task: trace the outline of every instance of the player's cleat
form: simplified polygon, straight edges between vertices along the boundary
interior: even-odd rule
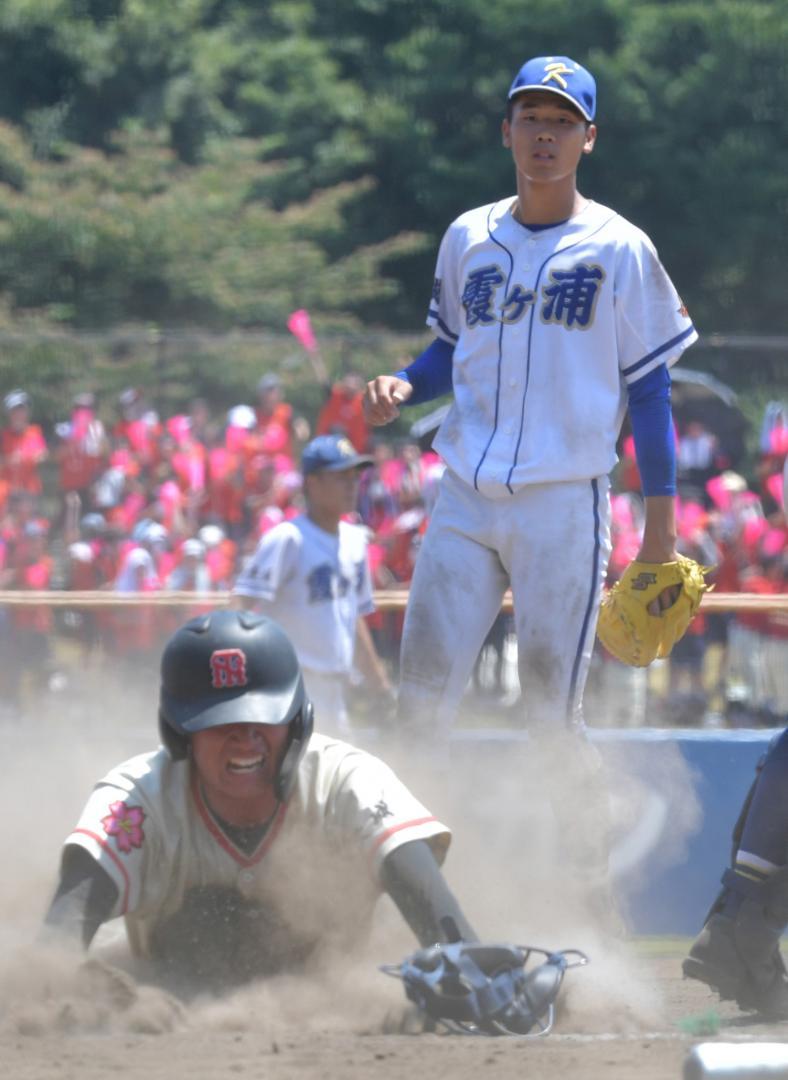
[[[778,944],[780,934],[760,919],[760,928],[745,904],[735,919],[718,913],[711,915],[692,945],[689,955],[682,965],[684,975],[704,983],[717,993],[722,1001],[735,1001],[739,1009],[758,1012],[775,1020],[788,1020],[788,978]]]
[[[721,1000],[737,1000],[741,989],[746,985],[748,977],[746,968],[736,949],[734,938],[734,920],[715,913],[709,919],[694,942],[682,966],[684,976],[703,982],[718,993]]]

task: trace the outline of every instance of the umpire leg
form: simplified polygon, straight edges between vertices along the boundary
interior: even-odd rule
[[[701,932],[695,940],[683,965],[685,975],[702,981],[715,990],[723,1000],[733,999],[745,1010],[753,1009],[767,1016],[788,1019],[788,979],[779,946],[780,938],[788,923],[788,733],[787,729],[773,741],[767,753],[758,765],[756,779],[747,795],[734,830],[732,866],[722,875],[723,888],[714,902]]]

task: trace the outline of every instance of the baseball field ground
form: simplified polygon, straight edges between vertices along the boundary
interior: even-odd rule
[[[553,1033],[543,1038],[477,1038],[446,1035],[382,1034],[376,1006],[382,1016],[385,996],[365,993],[351,980],[324,994],[328,984],[286,982],[246,990],[223,1001],[197,1003],[178,1020],[152,995],[120,1008],[113,1003],[63,998],[17,1003],[6,1010],[0,1042],[3,1075],[19,1080],[94,1080],[111,1075],[158,1080],[194,1080],[233,1076],[274,1080],[392,1080],[417,1076],[470,1080],[479,1076],[546,1078],[572,1077],[587,1080],[664,1080],[681,1076],[682,1064],[691,1047],[700,1041],[781,1041],[787,1026],[763,1024],[729,1006],[715,1006],[703,987],[680,978],[680,942],[631,942],[629,950],[653,1012],[637,1018],[614,1001],[607,1016],[603,992],[597,999],[598,1014],[585,999],[574,1014],[571,990]]]
[[[110,1076],[166,1080],[230,1077],[253,1080],[373,1080],[499,1077],[666,1080],[680,1075],[686,1052],[699,1041],[778,1041],[788,1037],[788,1025],[767,1024],[716,1001],[703,986],[681,978],[681,959],[689,942],[674,938],[612,938],[589,920],[537,809],[545,803],[536,778],[510,753],[500,761],[414,769],[405,756],[394,765],[433,810],[451,825],[455,837],[446,864],[447,877],[483,937],[588,952],[590,964],[567,973],[553,1032],[544,1038],[493,1038],[397,1032],[406,1004],[401,985],[378,971],[378,963],[401,961],[415,943],[389,899],[383,898],[371,940],[360,944],[359,955],[303,977],[282,977],[245,987],[230,996],[178,1005],[158,989],[121,978],[80,975],[81,957],[58,956],[35,940],[54,883],[60,847],[93,784],[114,763],[155,743],[154,713],[126,694],[78,714],[7,724],[2,731],[6,769],[0,792],[0,857],[4,870],[0,901],[0,1076],[9,1080],[96,1080]],[[128,966],[121,923],[103,929],[89,954],[104,963]],[[676,813],[691,792],[673,791]]]

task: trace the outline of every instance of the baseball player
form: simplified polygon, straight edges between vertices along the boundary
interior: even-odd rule
[[[195,618],[176,630],[162,655],[158,726],[163,746],[117,765],[96,785],[63,848],[59,882],[45,921],[50,932],[88,947],[101,923],[123,916],[132,953],[149,961],[153,975],[176,992],[217,991],[257,976],[300,967],[319,950],[334,947],[345,951],[360,939],[382,889],[388,892],[422,944],[477,939],[439,871],[450,841],[450,831],[419,802],[382,761],[342,742],[312,732],[312,709],[292,644],[276,622],[252,612],[223,609]]]
[[[359,663],[385,693],[391,693],[387,675],[374,647],[364,616],[373,612],[372,588],[367,558],[366,530],[342,519],[355,510],[361,469],[373,462],[370,456],[358,454],[347,438],[325,434],[312,440],[304,449],[301,463],[307,512],[292,520],[280,523],[266,533],[233,587],[233,606],[253,608],[277,618],[295,645],[320,729],[344,733],[349,729],[345,689],[353,667],[357,641]]]
[[[454,400],[433,444],[447,464],[436,507],[418,558],[403,632],[399,704],[402,717],[437,731],[450,725],[485,636],[499,611],[505,588],[512,586],[521,682],[530,725],[537,731],[558,720],[573,730],[582,729],[581,705],[610,548],[609,474],[616,461],[616,443],[625,410],[629,408],[647,510],[639,560],[659,564],[675,559],[675,460],[668,369],[698,335],[649,238],[614,211],[583,196],[575,185],[579,162],[595,148],[596,85],[590,72],[566,56],[549,56],[527,60],[512,82],[501,136],[515,167],[516,194],[463,214],[447,229],[440,247],[427,320],[436,336],[426,351],[402,371],[371,380],[366,391],[367,416],[374,425],[390,423],[404,404],[417,404],[451,391]],[[657,600],[660,608],[670,605],[677,593],[664,589]]]

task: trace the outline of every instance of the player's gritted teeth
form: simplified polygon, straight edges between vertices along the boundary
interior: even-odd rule
[[[266,758],[261,754],[254,757],[247,758],[235,757],[230,759],[227,766],[229,771],[239,773],[247,773],[262,769]]]

